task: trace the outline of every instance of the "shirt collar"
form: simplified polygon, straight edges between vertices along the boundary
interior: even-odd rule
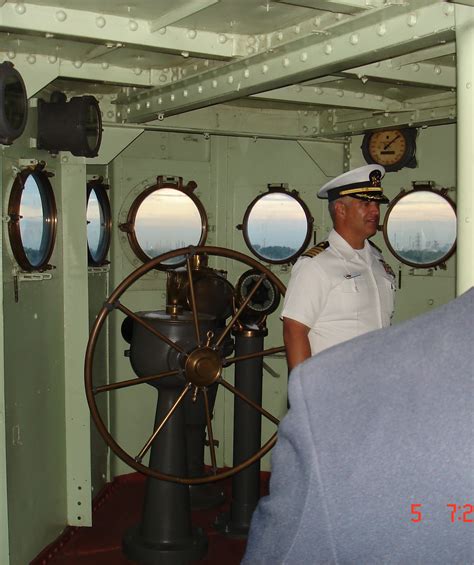
[[[341,254],[345,260],[352,260],[356,257],[359,258],[359,256],[349,243],[334,229],[332,229],[327,237],[331,247],[335,248],[337,252]],[[369,241],[365,240],[364,244],[364,248],[370,247]]]

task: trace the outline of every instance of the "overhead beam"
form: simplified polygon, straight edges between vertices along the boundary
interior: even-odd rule
[[[162,52],[179,54],[185,52],[190,56],[207,57],[225,60],[237,55],[245,55],[235,51],[238,45],[245,45],[245,41],[236,34],[226,37],[226,41],[222,42],[222,34],[169,26],[161,29],[158,33],[150,33],[149,22],[145,20],[108,14],[104,15],[85,10],[63,9],[56,7],[22,3],[15,4],[7,1],[0,9],[0,30],[40,34],[50,34],[60,37],[66,37],[71,40],[90,40],[100,44],[113,43],[123,43],[130,47],[141,47]]]
[[[345,90],[341,88],[327,88],[304,86],[297,85],[253,95],[252,98],[263,100],[323,106],[353,108],[372,110],[402,109],[403,105],[399,101],[377,95],[367,94]]]
[[[144,122],[252,95],[346,70],[433,46],[454,39],[454,7],[443,3],[421,5],[414,20],[407,17],[410,6],[400,5],[382,9],[387,16],[384,23],[374,24],[370,11],[366,22],[365,15],[357,17],[357,32],[345,23],[333,26],[329,37],[311,34],[264,52],[223,65],[200,75],[181,80],[163,87],[152,89],[146,93],[119,97],[117,101],[120,107],[117,115],[123,121]]]
[[[350,77],[348,76],[356,77],[360,79],[367,79],[374,78],[414,85],[441,88],[456,88],[456,68],[443,65],[435,65],[431,63],[414,63],[399,67],[395,60],[390,60],[377,63],[354,68],[343,72],[341,76]]]
[[[221,0],[193,0],[168,12],[156,19],[149,22],[150,30],[152,33],[175,23],[202,10],[219,2]]]
[[[455,42],[438,45],[427,49],[423,49],[391,60],[392,67],[403,66],[409,64],[422,62],[451,55],[455,55],[456,51],[456,46]]]
[[[275,2],[320,10],[346,14],[355,14],[368,9],[381,6],[381,0],[373,0],[370,2],[366,2],[366,0],[272,0]]]

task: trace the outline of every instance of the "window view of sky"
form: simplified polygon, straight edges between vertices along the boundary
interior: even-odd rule
[[[253,246],[260,255],[273,259],[281,259],[292,256],[303,244],[307,230],[307,220],[303,209],[297,200],[286,194],[277,192],[265,195],[254,205],[248,219],[247,228],[248,236]]]
[[[414,249],[426,249],[446,251],[450,249],[456,239],[456,218],[454,210],[446,200],[440,195],[426,191],[420,191],[411,193],[399,201],[391,212],[387,226],[389,239],[395,250],[400,251]]]
[[[44,211],[38,186],[33,175],[28,175],[21,197],[20,210],[20,216],[22,216],[20,223],[20,232],[23,246],[30,261],[29,254],[40,249],[43,237],[44,223]]]
[[[159,189],[146,198],[137,211],[135,223],[135,230],[138,242],[145,253],[151,257],[155,257],[165,252],[190,245],[198,245],[202,231],[201,217],[197,208],[192,199],[185,194],[175,189]]]

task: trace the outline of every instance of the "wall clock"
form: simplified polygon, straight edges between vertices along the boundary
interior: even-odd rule
[[[415,155],[416,151],[416,140],[417,130],[413,128],[407,128],[403,129],[392,129],[365,133],[361,148],[367,163],[374,163],[382,165],[388,171],[396,171],[404,167],[415,168],[417,164]]]

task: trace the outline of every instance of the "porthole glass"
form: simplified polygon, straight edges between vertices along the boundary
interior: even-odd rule
[[[107,193],[107,188],[100,180],[88,182],[87,191],[87,231],[88,253],[88,264],[91,266],[100,266],[107,263],[106,258],[109,248],[110,243],[111,221],[111,213],[109,201]]]
[[[384,235],[387,245],[396,258],[401,262],[414,267],[423,268],[435,267],[445,262],[454,253],[456,241],[456,215],[454,203],[441,191],[430,189],[415,189],[409,192],[403,192],[391,202],[386,214],[384,222]]]
[[[34,171],[24,171],[18,174],[14,182],[9,202],[8,212],[10,219],[8,226],[10,240],[14,256],[21,268],[28,271],[37,270],[43,270],[49,267],[47,263],[53,250],[55,238],[57,218],[55,202],[52,188],[46,173],[38,168]]]
[[[191,245],[199,246],[204,244],[207,233],[207,219],[203,206],[193,192],[197,185],[192,180],[187,186],[183,187],[181,177],[160,177],[157,184],[145,190],[133,203],[128,216],[127,224],[120,226],[122,230],[127,232],[131,246],[139,258],[145,262],[163,253]],[[183,264],[184,258],[179,256],[163,263],[167,266],[177,266]]]
[[[269,187],[269,192],[258,196],[247,208],[241,228],[247,245],[252,253],[265,262],[279,264],[293,262],[306,247],[310,239],[312,230],[313,220],[306,205],[298,196],[296,191],[289,192],[282,188],[274,189]]]

